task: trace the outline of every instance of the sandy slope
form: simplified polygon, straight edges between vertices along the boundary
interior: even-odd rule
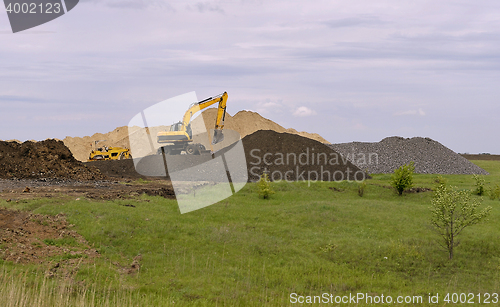
[[[243,137],[259,130],[273,130],[280,133],[285,132],[299,135],[325,143],[330,143],[316,133],[299,132],[294,129],[287,129],[270,120],[263,117],[257,113],[248,111],[241,111],[233,116],[226,114],[225,123],[225,128],[237,131]],[[129,130],[127,126],[119,127],[108,133],[96,133],[92,136],[78,137],[69,137],[64,138],[63,142],[71,151],[77,160],[83,161],[87,161],[89,154],[93,150],[94,141],[103,140],[107,140],[99,142],[99,146],[113,146],[130,148],[129,139]],[[192,125],[201,128],[204,124],[207,130],[214,128],[217,108],[211,108],[206,110],[199,116],[193,120]],[[157,131],[167,130],[168,126],[157,127],[151,128],[151,134],[155,136]],[[135,133],[138,127],[131,127],[130,133]]]

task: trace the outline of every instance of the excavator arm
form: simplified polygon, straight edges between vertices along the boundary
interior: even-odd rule
[[[186,112],[183,118],[183,126],[186,127],[190,122],[193,115],[198,112],[216,103],[219,103],[218,108],[217,119],[215,129],[218,129],[223,127],[224,120],[226,108],[226,102],[228,97],[227,92],[223,92],[225,93],[219,95],[202,100],[191,105],[189,109]]]
[[[220,142],[224,139],[224,135],[222,134],[222,130],[224,126],[224,122],[226,113],[226,110],[227,92],[223,93],[220,101],[218,107],[216,122],[214,131],[214,135],[212,139],[212,145],[214,145]]]
[[[189,124],[193,115],[198,112],[218,102],[217,116],[215,126],[215,131],[212,140],[213,145],[221,142],[224,138],[222,132],[226,112],[227,92],[225,92],[219,95],[214,96],[192,104],[185,113],[179,129],[171,132],[158,132],[158,142],[163,143],[178,140],[184,138],[191,142],[191,136],[187,132]]]
[[[226,112],[226,104],[228,96],[226,91],[219,95],[205,99],[192,105],[185,114],[183,120],[183,127],[187,127],[190,122],[192,115],[216,103],[218,103],[217,115],[214,132],[214,135],[212,139],[212,146],[220,142],[224,139],[222,132],[224,125],[225,116]]]

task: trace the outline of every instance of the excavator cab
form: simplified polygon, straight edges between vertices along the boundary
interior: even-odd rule
[[[170,126],[170,131],[181,131],[182,129],[182,124],[181,122],[177,122]]]

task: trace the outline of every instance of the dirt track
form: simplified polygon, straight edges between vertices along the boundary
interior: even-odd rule
[[[133,198],[142,194],[146,194],[152,196],[160,196],[171,199],[176,198],[173,189],[169,181],[161,180],[153,180],[142,183],[135,183],[131,180],[127,180],[122,182],[114,181],[97,181],[93,182],[64,180],[43,181],[35,180],[0,180],[0,198],[9,201],[18,201],[26,199],[65,197],[70,197],[74,199],[84,197],[92,199],[100,199],[104,200]]]

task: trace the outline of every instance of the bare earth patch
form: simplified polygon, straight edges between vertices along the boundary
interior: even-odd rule
[[[88,243],[83,237],[76,232],[72,230],[73,225],[68,225],[64,215],[49,216],[20,211],[4,209],[0,209],[0,258],[6,261],[24,264],[32,263],[37,264],[50,264],[47,273],[48,277],[58,276],[63,277],[71,277],[77,272],[80,264],[92,262],[94,258],[99,257],[99,253],[93,248]]]

